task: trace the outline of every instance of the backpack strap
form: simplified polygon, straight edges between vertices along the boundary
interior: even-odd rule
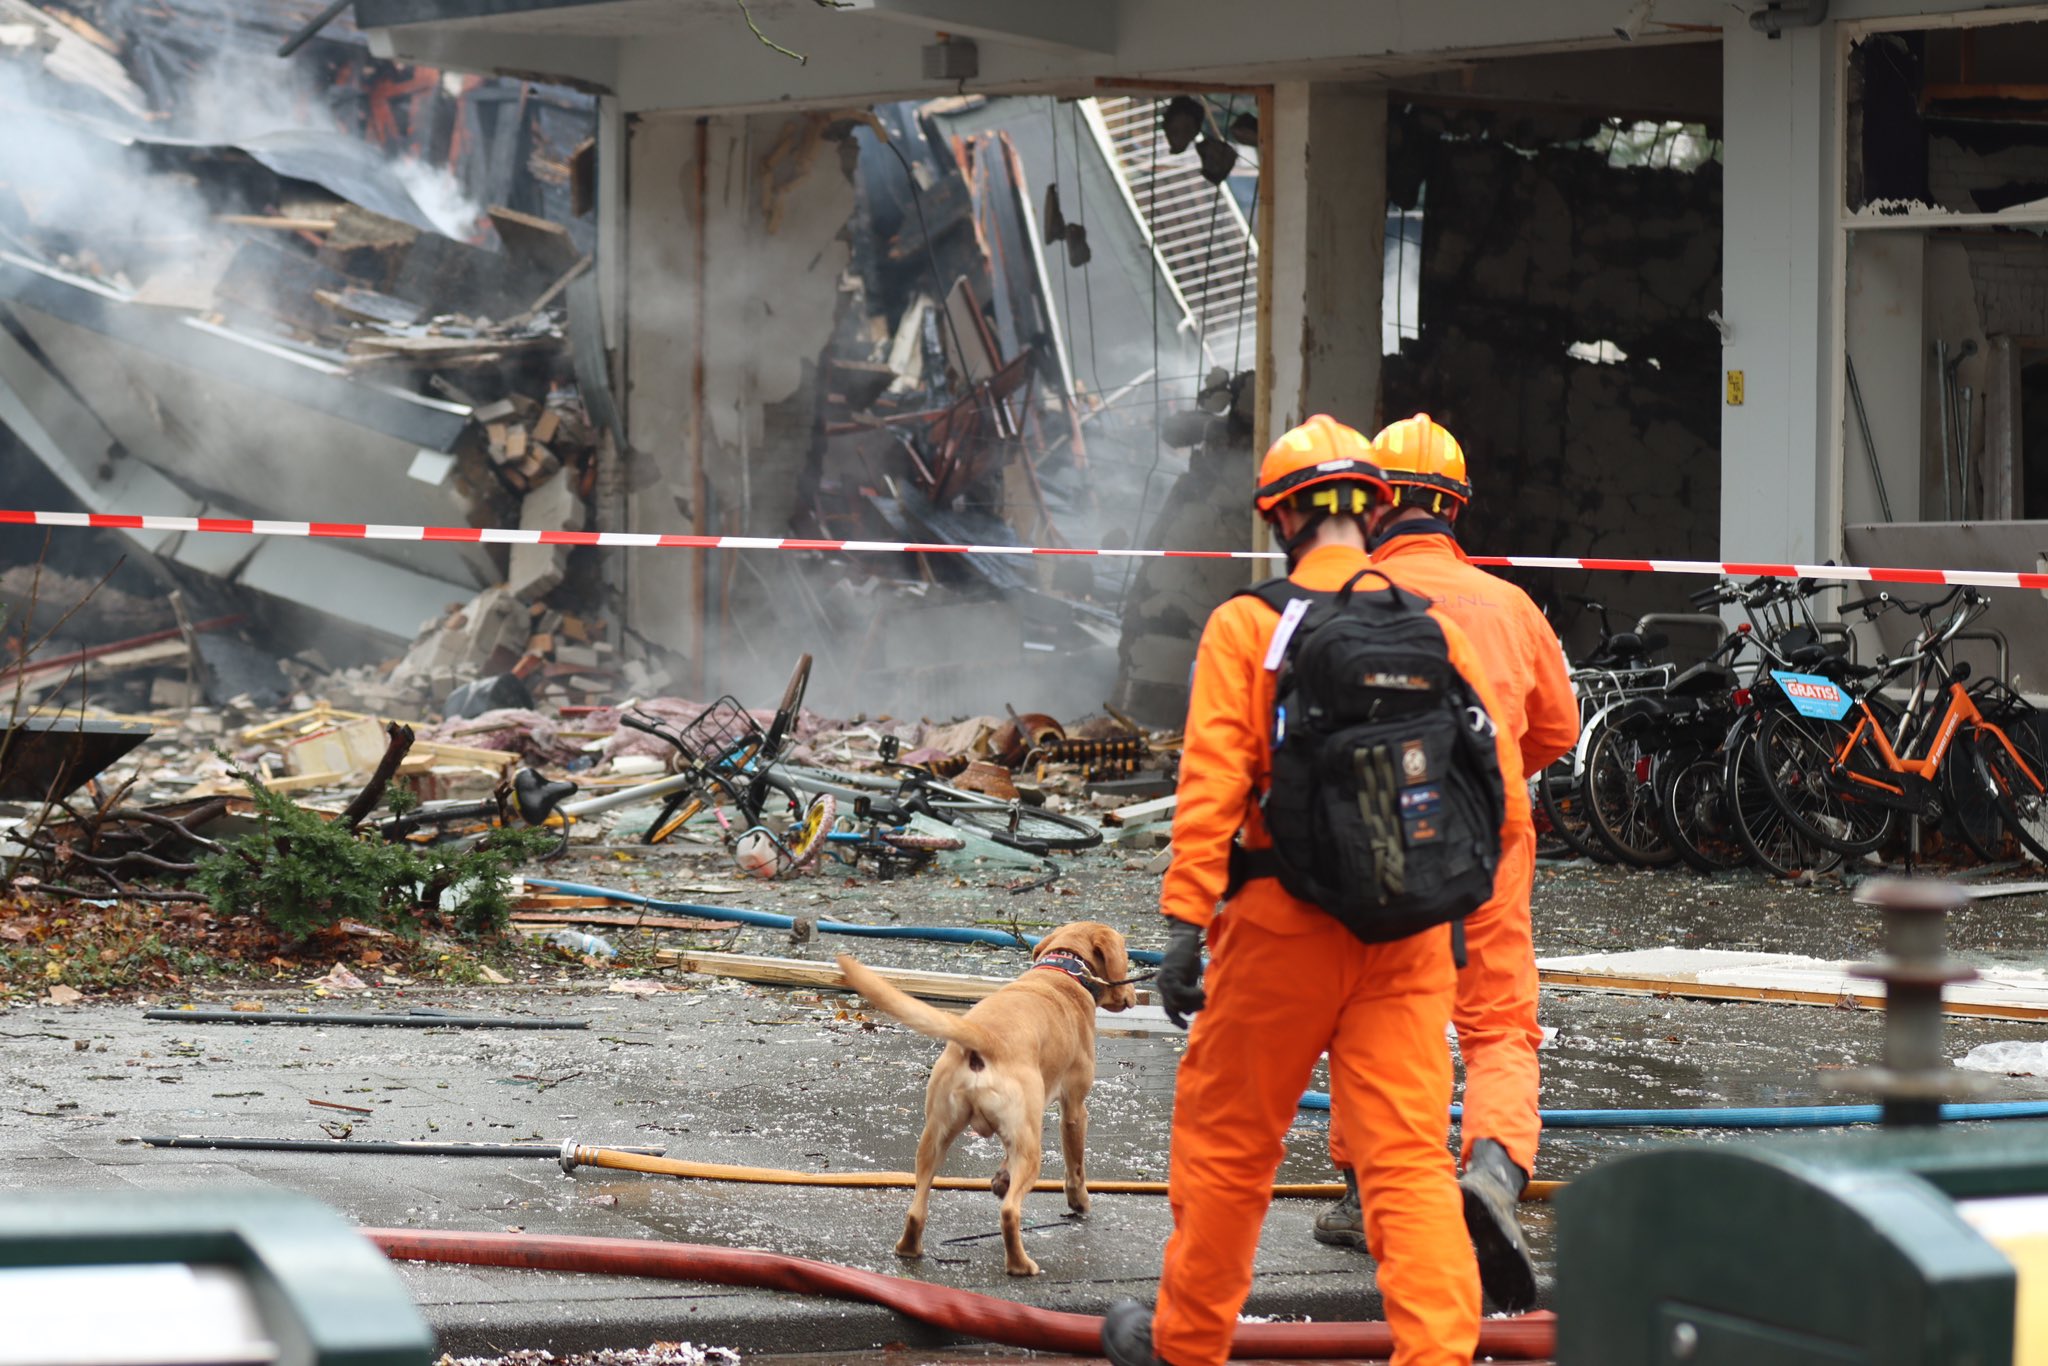
[[[1236,591],[1231,598],[1248,597],[1257,600],[1276,612],[1284,613],[1290,602],[1305,599],[1313,603],[1336,602],[1337,593],[1304,588],[1282,575]]]

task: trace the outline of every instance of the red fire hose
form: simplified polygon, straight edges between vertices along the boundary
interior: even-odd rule
[[[365,1229],[364,1234],[392,1259],[697,1281],[860,1300],[880,1305],[937,1328],[1018,1348],[1090,1356],[1099,1354],[1099,1317],[1040,1309],[986,1295],[780,1254],[707,1245],[601,1237]],[[1240,1324],[1231,1349],[1235,1357],[1315,1359],[1391,1357],[1393,1345],[1389,1328],[1378,1322]],[[1539,1360],[1551,1356],[1555,1337],[1554,1316],[1540,1313],[1482,1322],[1478,1355],[1510,1360]]]

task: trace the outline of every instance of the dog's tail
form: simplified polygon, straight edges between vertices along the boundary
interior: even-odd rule
[[[849,955],[841,954],[835,960],[852,987],[879,1009],[920,1034],[957,1044],[972,1054],[987,1055],[999,1050],[999,1045],[989,1031],[961,1016],[942,1011],[907,994]]]

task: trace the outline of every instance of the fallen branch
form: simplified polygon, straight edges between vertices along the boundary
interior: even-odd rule
[[[411,727],[390,721],[385,729],[388,737],[387,749],[367,784],[351,802],[337,820],[352,835],[379,805],[389,785],[414,742],[415,734]]]

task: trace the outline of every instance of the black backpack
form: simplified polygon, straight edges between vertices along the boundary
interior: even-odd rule
[[[1460,920],[1491,897],[1505,803],[1493,722],[1471,685],[1450,662],[1447,640],[1426,599],[1400,589],[1376,571],[1363,570],[1336,593],[1311,591],[1280,578],[1244,591],[1282,614],[1266,664],[1279,669],[1270,787],[1257,796],[1273,846],[1256,852],[1233,846],[1231,892],[1253,878],[1275,876],[1289,893],[1330,913],[1365,943],[1387,942]],[[1368,573],[1388,583],[1384,590],[1357,591]]]

